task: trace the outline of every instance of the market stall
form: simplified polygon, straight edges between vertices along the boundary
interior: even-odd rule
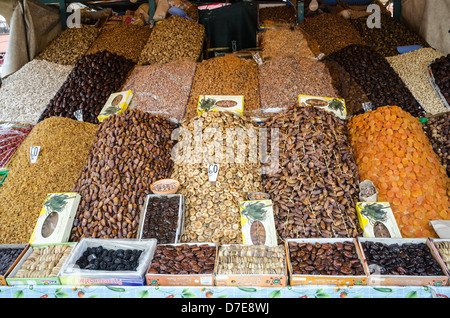
[[[4,80],[0,94],[0,298],[444,298],[450,297],[450,261],[449,94],[449,58],[391,15],[382,2],[372,1],[351,9],[362,13],[369,3],[376,3],[383,11],[380,30],[367,29],[366,16],[344,16],[338,12],[336,5],[349,9],[348,4],[320,2],[318,9],[310,7],[305,21],[298,23],[298,3],[267,5],[247,3],[257,15],[241,19],[250,24],[255,46],[240,47],[234,24],[227,34],[234,46],[218,48],[211,28],[224,18],[209,11],[237,12],[243,8],[230,3],[212,5],[182,1],[156,1],[156,21],[145,2],[129,7],[85,6],[96,18],[78,28],[66,28],[18,70]],[[207,15],[208,25],[201,23]]]

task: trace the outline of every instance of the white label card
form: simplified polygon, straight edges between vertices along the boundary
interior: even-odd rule
[[[78,121],[83,121],[83,112],[82,110],[78,110],[74,112],[74,115]]]
[[[32,146],[34,147],[30,147],[30,159],[31,163],[36,163],[40,150],[40,146]]]
[[[208,167],[208,173],[209,181],[215,183],[217,179],[218,174],[220,166],[219,164],[209,164]]]

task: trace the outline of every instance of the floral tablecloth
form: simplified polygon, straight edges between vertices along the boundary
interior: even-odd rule
[[[326,298],[450,298],[450,286],[409,286],[405,287],[393,286],[298,286],[278,288],[274,287],[221,287],[217,286],[209,287],[131,286],[88,286],[52,285],[48,286],[40,285],[30,285],[26,286],[0,286],[0,298],[201,298]]]

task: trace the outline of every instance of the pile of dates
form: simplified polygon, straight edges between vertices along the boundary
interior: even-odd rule
[[[91,123],[99,123],[97,117],[101,110],[112,93],[117,92],[123,84],[128,74],[136,63],[121,56],[106,51],[102,51],[94,54],[87,55],[78,60],[73,69],[62,86],[51,100],[39,119],[41,121],[49,117],[54,116],[67,117],[80,120]],[[81,111],[82,115],[79,119],[75,114],[76,111]]]
[[[23,248],[3,248],[1,249],[0,250],[0,276],[3,276],[6,272],[16,260],[20,254],[23,250]]]
[[[91,270],[116,271],[135,271],[139,265],[139,259],[143,251],[136,249],[107,249],[102,246],[96,247],[88,247],[83,253],[81,257],[74,263],[82,269]]]
[[[363,250],[370,270],[370,274],[391,275],[429,276],[439,276],[444,275],[442,269],[439,264],[434,258],[428,246],[424,243],[389,244],[377,242],[366,241],[362,243]]]
[[[410,91],[400,77],[390,65],[388,61],[379,53],[374,49],[368,46],[360,45],[351,45],[329,55],[327,59],[334,61],[341,65],[345,70],[363,90],[370,101],[374,110],[379,107],[390,105],[398,106],[416,117],[423,117],[426,113],[419,105]]]
[[[268,156],[269,162],[263,166],[265,173],[263,183],[263,191],[269,194],[273,201],[275,224],[280,241],[290,238],[333,237],[355,237],[359,235],[360,229],[355,207],[358,200],[359,185],[358,181],[359,176],[352,150],[347,142],[346,128],[343,121],[330,112],[311,106],[302,107],[295,105],[286,111],[275,116],[267,123],[267,129],[279,129],[279,147],[278,160],[273,160],[273,153]]]
[[[308,275],[364,275],[364,269],[356,251],[356,247],[354,243],[349,241],[330,243],[306,243],[290,241],[288,245],[289,249],[290,261],[292,265],[293,274]]]
[[[180,200],[179,196],[168,197],[164,196],[151,196],[147,204],[147,210],[144,219],[142,238],[156,238],[158,243],[162,244],[175,243],[179,214]]]
[[[111,116],[100,124],[86,163],[73,190],[81,195],[81,201],[72,228],[71,241],[79,241],[82,237],[97,238],[136,238],[138,230],[140,214],[144,206],[147,195],[151,194],[150,185],[157,180],[168,178],[172,172],[173,162],[171,158],[171,153],[174,142],[171,137],[175,124],[164,118],[145,112],[127,109],[123,113]]]
[[[183,244],[179,245],[157,245],[149,271],[152,274],[177,274],[181,275],[194,274],[211,274],[213,273],[216,256],[216,246],[205,244]]]

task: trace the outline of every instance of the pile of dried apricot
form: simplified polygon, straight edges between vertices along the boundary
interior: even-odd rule
[[[349,137],[353,149],[361,180],[372,180],[379,192],[378,200],[390,203],[403,237],[436,237],[436,233],[429,224],[429,220],[450,220],[450,198],[447,192],[450,182],[445,170],[423,130],[422,125],[419,120],[397,106],[386,106],[351,118],[348,123]]]

